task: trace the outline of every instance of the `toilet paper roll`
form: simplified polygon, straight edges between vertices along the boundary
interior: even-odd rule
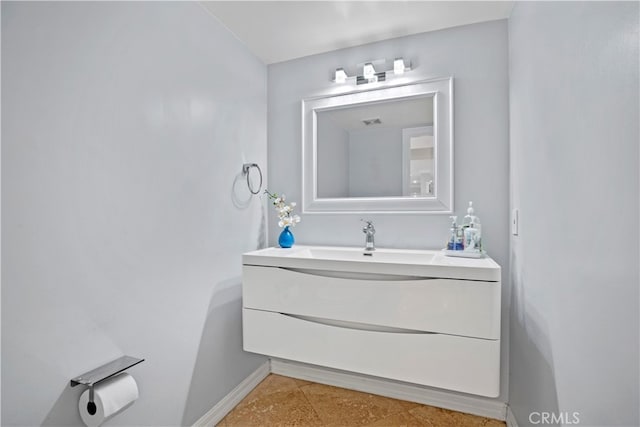
[[[121,373],[94,386],[94,395],[95,411],[92,415],[89,406],[89,389],[85,390],[80,397],[79,402],[79,409],[80,415],[84,423],[90,427],[97,427],[113,416],[122,411],[132,404],[139,396],[138,388],[135,379],[127,373]]]

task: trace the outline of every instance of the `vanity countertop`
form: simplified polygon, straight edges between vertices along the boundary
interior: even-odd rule
[[[298,245],[287,249],[272,247],[249,252],[243,254],[243,264],[248,265],[277,267],[295,269],[306,269],[347,272],[384,274],[423,277],[431,277],[470,280],[501,281],[501,267],[492,259],[488,257],[477,259],[468,258],[448,257],[440,250],[419,250],[378,248],[369,255],[365,255],[363,248],[353,247],[303,246]]]

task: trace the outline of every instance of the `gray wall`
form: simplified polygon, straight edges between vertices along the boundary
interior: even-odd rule
[[[349,132],[349,195],[353,197],[374,197],[379,196],[392,197],[402,196],[403,186],[402,128],[389,128],[375,129],[357,129]]]
[[[250,198],[239,174],[243,160],[266,164],[266,67],[197,3],[126,2],[16,3],[2,1],[2,425],[81,425],[76,403],[82,387],[69,388],[69,379],[126,353],[148,359],[131,370],[139,385],[140,399],[108,425],[170,425],[191,424],[266,360],[241,351],[241,253],[265,244],[264,208],[259,198]]]
[[[503,20],[399,38],[271,65],[268,69],[268,138],[269,186],[272,191],[284,192],[291,201],[301,202],[301,100],[308,97],[335,94],[344,89],[330,82],[332,72],[338,67],[352,67],[364,61],[402,56],[412,62],[414,69],[405,78],[415,80],[454,75],[455,107],[454,151],[455,159],[455,210],[463,216],[468,202],[472,199],[477,214],[483,222],[484,237],[489,253],[503,268],[503,316],[502,387],[500,399],[506,402],[508,362],[507,358],[509,285],[508,280],[509,227],[508,72],[507,22]],[[365,215],[374,221],[377,230],[376,242],[379,247],[443,248],[447,240],[449,224],[448,215],[387,215]],[[358,246],[365,245],[359,220],[362,215],[302,215],[302,221],[293,231],[299,244],[325,244]],[[273,211],[269,210],[270,245],[276,245],[279,228]]]
[[[339,198],[348,196],[349,150],[349,135],[347,131],[338,126],[329,119],[324,118],[319,114],[317,124],[318,139],[324,142],[318,145],[318,164],[324,166],[317,171],[318,181],[318,193],[319,197],[328,198]]]
[[[638,2],[516,2],[509,24],[512,207],[520,209],[520,234],[512,239],[513,292],[510,357],[511,363],[510,404],[520,426],[530,425],[531,412],[579,413],[580,426],[639,426],[638,404],[639,284],[638,263],[639,144]],[[534,413],[532,422],[540,420]]]

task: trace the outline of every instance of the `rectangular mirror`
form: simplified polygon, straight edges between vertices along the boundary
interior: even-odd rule
[[[303,213],[322,212],[329,213],[348,212],[354,213],[397,212],[426,213],[450,213],[453,209],[452,78],[447,78],[329,97],[303,100]]]

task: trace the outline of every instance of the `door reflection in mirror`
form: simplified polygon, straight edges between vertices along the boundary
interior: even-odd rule
[[[435,182],[435,150],[433,126],[423,126],[421,127],[409,128],[403,129],[402,133],[403,196],[418,197],[432,196],[434,194]]]

